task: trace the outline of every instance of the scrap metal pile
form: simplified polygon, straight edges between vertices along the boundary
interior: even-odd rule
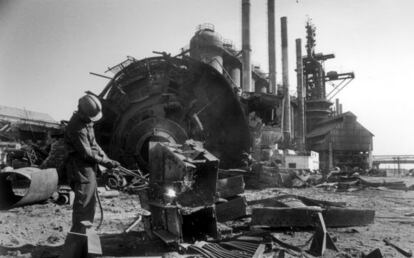
[[[388,180],[371,178],[360,176],[360,174],[356,172],[350,172],[352,173],[345,172],[341,172],[337,170],[331,172],[323,183],[315,185],[315,187],[322,188],[328,191],[343,192],[350,192],[362,190],[367,188],[382,189],[405,190],[403,191],[414,190],[414,184],[408,185],[403,181],[399,180],[392,179]]]
[[[277,193],[271,198],[248,201],[241,195],[244,191],[244,179],[234,170],[219,170],[219,160],[201,146],[201,142],[189,141],[182,145],[156,142],[150,142],[149,161],[150,174],[148,188],[139,191],[141,207],[149,211],[150,216],[144,218],[145,229],[150,236],[161,239],[165,243],[187,254],[194,253],[208,258],[219,257],[259,257],[276,254],[281,255],[288,254],[299,257],[321,256],[328,249],[334,252],[339,252],[327,231],[327,227],[363,226],[374,222],[375,210],[366,210],[345,208],[345,203],[323,201],[300,196]],[[280,241],[275,233],[286,229],[296,231],[310,230],[315,232],[311,240],[301,247]],[[310,243],[309,250],[303,248]]]

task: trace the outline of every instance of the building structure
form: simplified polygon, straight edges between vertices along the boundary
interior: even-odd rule
[[[370,167],[370,157],[372,156],[373,142],[373,134],[364,127],[357,121],[357,117],[351,112],[342,113],[342,106],[337,98],[335,107],[333,107],[332,99],[355,77],[353,72],[345,73],[338,73],[335,71],[326,72],[324,62],[335,57],[332,53],[327,55],[320,53],[315,53],[315,27],[308,21],[306,26],[307,38],[306,50],[307,54],[303,59],[304,69],[305,107],[306,149],[318,151],[320,155],[320,165],[322,169],[328,170],[334,167],[339,167],[347,169],[357,167],[364,169]],[[328,82],[338,82],[331,92],[327,93],[326,84]]]
[[[30,140],[34,142],[40,140],[46,140],[48,133],[56,132],[61,128],[59,123],[55,120],[48,114],[29,110],[5,106],[0,105],[0,141],[23,141]]]
[[[335,57],[315,52],[315,27],[309,22],[306,27],[306,56],[301,55],[301,39],[296,39],[297,84],[298,96],[289,96],[288,41],[288,28],[287,17],[281,17],[282,73],[282,85],[275,85],[276,77],[273,45],[275,41],[274,24],[268,25],[270,76],[251,62],[250,26],[250,0],[242,0],[242,50],[237,50],[230,41],[223,38],[211,23],[198,26],[188,48],[175,57],[165,54],[161,57],[155,57],[139,60],[131,58],[109,69],[115,75],[99,95],[103,101],[105,117],[101,123],[97,125],[97,134],[101,144],[126,164],[136,165],[147,168],[148,142],[155,140],[180,143],[189,138],[206,142],[205,147],[221,160],[221,166],[229,168],[244,164],[241,160],[245,152],[252,153],[255,160],[262,160],[263,152],[276,148],[298,150],[298,155],[311,156],[311,151],[320,151],[320,167],[327,170],[335,166],[347,165],[365,167],[367,157],[372,150],[372,134],[356,121],[356,116],[350,113],[342,115],[341,106],[338,101],[335,109],[331,100],[339,92],[354,78],[354,73],[325,72],[325,61]],[[274,3],[269,0],[268,21],[274,23]],[[338,82],[331,92],[327,93],[326,84],[328,82]],[[358,135],[360,144],[352,140]],[[332,131],[324,130],[331,127],[338,128]],[[333,137],[334,132],[341,136]],[[346,162],[351,158],[353,162]]]
[[[275,79],[274,71],[269,76],[258,67],[251,65],[249,28],[250,17],[248,11],[249,1],[243,0],[242,22],[242,40],[243,50],[237,51],[231,44],[224,44],[222,36],[215,31],[213,26],[208,24],[199,26],[190,44],[190,57],[194,58],[211,65],[219,71],[235,87],[236,91],[241,91],[240,101],[243,105],[248,118],[253,140],[253,153],[259,160],[262,155],[257,149],[267,149],[276,143],[282,148],[294,148],[304,155],[309,155],[311,150],[320,152],[320,167],[327,170],[337,166],[342,167],[355,167],[368,168],[373,146],[373,134],[363,127],[357,120],[356,116],[350,112],[342,114],[342,106],[337,98],[336,107],[331,100],[348,84],[354,79],[354,72],[340,73],[334,71],[326,72],[324,62],[335,57],[331,54],[315,53],[315,28],[309,21],[306,26],[306,55],[302,56],[300,39],[296,40],[297,60],[297,96],[289,96],[288,74],[287,17],[281,17],[282,67],[283,86],[277,91],[270,81]],[[269,22],[274,22],[274,5],[269,3]],[[274,43],[274,35],[269,24],[269,43]],[[331,92],[327,92],[327,82],[336,82]],[[252,77],[247,78],[243,73],[250,72]],[[269,45],[269,53],[275,53],[271,45]],[[267,135],[267,140],[263,141],[263,134]],[[252,70],[245,69],[248,64]],[[270,69],[274,70],[273,61]],[[270,141],[268,135],[274,136]],[[242,57],[245,53],[249,57]],[[250,82],[248,86],[242,85]],[[269,135],[269,131],[275,132]]]

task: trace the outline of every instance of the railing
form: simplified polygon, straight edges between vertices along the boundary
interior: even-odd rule
[[[209,23],[203,23],[205,24],[201,24],[196,27],[196,29],[197,31],[202,30],[208,30],[215,31],[215,26],[213,24]]]

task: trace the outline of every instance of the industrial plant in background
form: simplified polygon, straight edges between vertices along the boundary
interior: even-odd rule
[[[269,161],[272,167],[308,169],[316,167],[302,164],[316,164],[312,159],[319,158],[320,168],[325,170],[341,167],[368,169],[370,162],[373,134],[358,123],[354,114],[350,112],[342,113],[342,106],[337,98],[335,108],[332,100],[354,77],[353,73],[326,72],[324,62],[335,56],[315,52],[315,28],[309,21],[306,26],[306,55],[302,55],[302,39],[296,39],[296,49],[297,97],[289,95],[288,49],[288,30],[286,17],[281,18],[282,74],[282,87],[278,87],[276,80],[275,22],[274,1],[268,1],[269,74],[251,64],[250,26],[250,1],[242,0],[242,50],[237,50],[229,40],[224,40],[212,24],[201,24],[190,41],[189,48],[174,56],[164,53],[157,56],[140,60],[130,57],[125,61],[109,69],[115,75],[99,95],[103,102],[105,117],[96,127],[99,140],[113,158],[119,160],[128,167],[148,170],[148,147],[150,142],[156,141],[160,142],[181,143],[188,139],[204,142],[204,147],[218,158],[222,168],[242,167],[248,163],[250,153],[255,161]],[[327,92],[326,82],[336,82],[332,90]],[[308,161],[300,163],[304,156]]]

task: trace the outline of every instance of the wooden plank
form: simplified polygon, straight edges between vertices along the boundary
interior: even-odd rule
[[[247,203],[245,197],[239,197],[241,196],[238,197],[233,199],[228,201],[229,202],[221,203],[216,205],[216,213],[217,221],[222,222],[223,222],[236,219],[242,217],[246,216],[246,211]]]
[[[236,196],[240,194],[244,193],[245,186],[244,179],[242,175],[231,177],[220,179],[217,182],[217,191],[220,198],[226,198]]]
[[[267,226],[277,228],[295,227],[299,228],[310,227],[314,227],[318,225],[318,223],[315,219],[315,212],[314,207],[298,208],[285,208],[270,207],[266,208],[261,208],[253,209],[252,214],[252,225]],[[330,208],[332,209],[323,210],[322,213],[327,227],[339,227],[360,226],[364,226],[373,223],[375,215],[375,210],[346,209],[344,208]]]

